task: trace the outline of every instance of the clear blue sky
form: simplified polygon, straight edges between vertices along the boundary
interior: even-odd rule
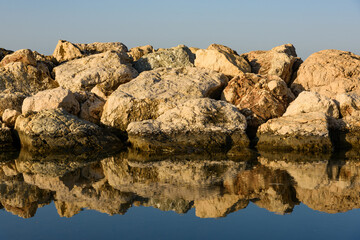
[[[13,50],[28,48],[46,54],[52,54],[59,38],[78,43],[121,41],[130,48],[136,46],[150,44],[156,48],[161,47],[171,47],[180,44],[201,48],[205,48],[212,43],[218,43],[226,45],[242,53],[254,50],[266,50],[278,45],[289,43],[294,43],[299,56],[306,59],[311,53],[324,49],[337,49],[351,51],[360,55],[360,0],[299,0],[295,1],[271,0],[251,0],[246,1],[226,0],[219,1],[209,0],[184,0],[180,1],[162,0],[130,0],[126,1],[102,0],[0,0],[0,47]]]

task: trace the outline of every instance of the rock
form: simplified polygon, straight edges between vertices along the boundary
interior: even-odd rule
[[[220,52],[225,52],[229,54],[236,55],[240,55],[237,52],[230,48],[226,46],[218,44],[212,44],[208,46],[207,50],[216,50]]]
[[[37,63],[36,59],[32,51],[28,49],[22,49],[15,52],[4,57],[0,63],[0,67],[2,67],[8,64],[9,63],[16,62],[20,62],[26,65],[31,65],[35,67],[36,67]]]
[[[87,56],[92,54],[96,54],[101,53],[108,51],[115,51],[121,53],[127,52],[127,48],[123,43],[117,42],[101,43],[97,42],[89,44],[74,44],[70,42],[63,40],[59,40],[59,41],[54,51],[53,56],[59,63]]]
[[[59,66],[54,69],[56,80],[62,88],[68,89],[74,92],[84,90],[89,91],[97,85],[107,96],[120,85],[129,81],[137,76],[137,71],[127,64],[126,65],[128,57],[126,54],[109,51],[100,54],[96,54],[83,58],[70,61]]]
[[[188,67],[192,67],[194,62],[194,56],[188,47],[183,45],[179,45],[179,46],[159,51],[145,55],[133,64],[133,67],[139,72],[147,71],[162,67],[169,68]]]
[[[139,122],[133,122],[129,124],[127,129],[129,140],[132,144],[134,148],[146,151],[174,152],[205,151],[220,151],[227,150],[232,146],[236,146],[240,148],[245,148],[250,144],[245,132],[246,126],[246,118],[233,106],[225,102],[206,98],[199,99],[191,99],[159,116],[156,120],[147,120]]]
[[[300,67],[297,74],[297,77],[291,86],[294,93],[298,94],[302,91],[306,90],[310,91],[317,92],[330,98],[332,98],[339,93],[353,93],[360,94],[360,84],[359,86],[360,78],[360,56],[356,55],[352,53],[338,50],[323,50],[309,56]]]
[[[296,115],[285,116],[278,118],[272,119],[261,125],[258,130],[257,135],[259,139],[257,146],[259,150],[269,151],[276,150],[281,150],[288,151],[293,150],[298,151],[321,152],[332,151],[332,145],[328,128],[328,118],[324,113],[316,112],[312,112],[310,113],[304,113]]]
[[[18,132],[22,146],[30,151],[35,151],[41,153],[51,151],[56,152],[67,151],[71,151],[75,153],[81,153],[87,151],[97,151],[110,147],[109,142],[121,148],[121,144],[117,138],[110,134],[108,134],[102,129],[96,125],[87,121],[81,120],[61,109],[52,109],[50,110],[44,110],[37,113],[32,113],[28,115],[23,115],[19,116],[14,127]]]
[[[293,73],[293,67],[295,63],[301,61],[297,56],[295,48],[292,44],[287,44],[278,46],[268,51],[254,51],[240,55],[243,57],[250,63],[251,67],[251,72],[257,74],[266,75],[266,74],[279,76],[282,79],[288,84],[292,83],[291,82],[291,78]]]
[[[142,46],[131,48],[128,53],[128,55],[134,60],[132,61],[136,61],[138,60],[143,56],[150,53],[153,53],[154,51],[153,47],[150,45],[145,45],[147,46]]]
[[[96,124],[99,124],[105,102],[104,100],[94,94],[91,94],[87,99],[86,101],[81,104],[81,110],[79,116],[82,119],[92,122]]]
[[[7,109],[11,109],[16,110],[20,112],[21,110],[22,105],[23,101],[26,97],[24,94],[20,93],[10,93],[0,92],[0,116],[4,114],[2,113]]]
[[[273,75],[258,75],[250,73],[242,74],[235,77],[229,82],[228,86],[224,89],[222,98],[227,101],[235,105],[246,117],[250,128],[256,129],[258,126],[270,119],[282,116],[290,102],[295,98],[291,91],[280,77]]]
[[[22,108],[22,113],[25,115],[31,112],[38,112],[45,109],[54,109],[61,108],[70,113],[76,115],[80,112],[80,106],[78,101],[76,100],[74,95],[71,91],[58,87],[59,88],[51,89],[39,92],[35,96],[28,97],[24,100]]]
[[[167,110],[172,108],[183,101],[192,98],[201,98],[205,97],[216,98],[220,98],[220,93],[227,82],[227,78],[223,75],[212,71],[193,68],[177,68],[173,69],[159,68],[154,70],[141,73],[138,77],[134,79],[130,82],[122,85],[114,92],[109,97],[105,105],[101,119],[101,123],[107,126],[125,131],[130,122],[146,120],[151,119],[155,119]]]
[[[21,115],[21,112],[17,111],[18,110],[6,109],[2,115],[2,121],[9,127],[14,127],[15,123],[16,120],[19,115]]]
[[[199,49],[200,48],[193,47],[189,47],[190,51],[195,55],[196,55],[196,53]]]
[[[339,106],[340,112],[342,117],[350,116],[354,114],[355,116],[359,110],[360,112],[360,95],[354,94],[348,94],[342,93],[344,94],[338,94],[335,98]]]
[[[326,114],[327,116],[335,118],[339,118],[340,114],[339,115],[339,110],[334,100],[315,92],[304,91],[300,93],[298,97],[292,102],[291,102],[283,116],[298,115],[296,114],[315,112],[321,112]]]
[[[219,50],[201,50],[196,51],[195,66],[199,68],[205,68],[213,70],[224,74],[232,77],[242,73],[250,72],[251,70],[250,66],[244,58],[237,55],[231,54],[227,51]]]
[[[0,48],[0,62],[6,55],[14,53],[12,52],[14,51],[3,49],[5,48]]]
[[[6,125],[0,122],[0,152],[14,151],[15,149],[15,144],[16,144],[12,134],[11,129],[5,126]]]

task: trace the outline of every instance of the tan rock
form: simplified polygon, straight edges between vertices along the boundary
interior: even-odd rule
[[[274,118],[282,116],[290,102],[295,98],[291,91],[280,77],[273,75],[258,75],[250,73],[242,74],[235,77],[229,82],[227,87],[224,89],[222,98],[227,101],[235,105],[247,118],[249,127],[256,128],[261,124],[272,118]]]
[[[150,53],[153,53],[154,51],[153,47],[150,45],[145,45],[147,46],[142,46],[131,48],[128,53],[131,58],[134,60],[132,61],[137,61],[139,59],[143,56]]]
[[[212,44],[208,46],[207,50],[214,50],[225,52],[229,54],[236,55],[240,55],[237,52],[230,48],[226,46],[218,44]]]
[[[279,76],[282,79],[288,84],[291,82],[291,78],[293,73],[293,67],[295,62],[300,61],[296,54],[295,47],[291,44],[287,44],[278,46],[268,51],[254,51],[247,53],[241,55],[250,63],[251,67],[251,72],[257,74],[266,75],[266,74]]]
[[[15,123],[16,120],[19,115],[21,115],[21,113],[19,111],[10,109],[6,109],[3,114],[2,117],[2,121],[9,127],[14,127]]]
[[[353,93],[360,94],[360,67],[359,69],[360,61],[360,56],[356,55],[352,53],[338,50],[323,50],[309,56],[300,67],[296,78],[291,87],[294,93],[298,94],[302,91],[306,90],[316,92],[331,98],[335,97],[339,93]]]
[[[300,93],[298,97],[292,102],[291,102],[283,116],[298,115],[296,114],[315,112],[320,112],[325,113],[328,117],[338,118],[340,117],[339,110],[334,100],[315,92],[304,91]]]
[[[196,53],[199,49],[200,48],[193,47],[189,47],[190,51],[195,55],[196,55]]]
[[[80,112],[80,107],[79,103],[75,98],[74,94],[70,91],[59,87],[60,88],[51,89],[39,92],[35,95],[27,98],[23,101],[22,112],[25,116],[28,113],[35,111],[36,112],[47,109],[53,109],[62,108],[66,111],[72,114],[76,115]]]
[[[344,117],[354,115],[358,115],[358,113],[360,110],[360,95],[354,94],[348,94],[342,93],[344,94],[337,94],[335,98],[339,105],[341,115]]]
[[[227,82],[227,78],[223,75],[212,71],[193,68],[177,68],[171,69],[163,68],[159,68],[154,70],[141,73],[138,77],[127,83],[119,86],[117,90],[110,95],[105,105],[101,120],[102,124],[116,128],[125,131],[129,123],[135,121],[140,121],[150,119],[155,119],[160,115],[183,101],[193,98],[211,97],[215,98],[219,98],[220,93],[224,86]]]
[[[2,59],[0,63],[0,67],[2,67],[12,62],[20,62],[26,65],[31,65],[36,67],[37,63],[34,55],[32,51],[28,49],[23,49],[15,52],[6,56]]]
[[[88,99],[83,103],[81,105],[81,110],[79,116],[82,119],[98,124],[100,123],[101,116],[102,114],[105,101],[99,97],[95,95],[90,95]]]
[[[127,64],[128,59],[127,54],[108,51],[100,54],[96,54],[67,62],[55,68],[54,67],[55,78],[61,87],[68,89],[74,92],[84,90],[89,91],[97,85],[107,96],[120,85],[129,81],[137,76],[137,71]]]
[[[199,68],[205,68],[213,70],[224,74],[228,76],[235,76],[242,73],[250,72],[251,70],[250,66],[244,58],[237,55],[231,54],[225,51],[211,50],[198,50],[196,53],[195,66]]]

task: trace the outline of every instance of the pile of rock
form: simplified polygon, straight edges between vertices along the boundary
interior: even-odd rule
[[[251,140],[258,139],[258,148],[309,151],[331,151],[335,144],[357,146],[360,142],[358,121],[360,108],[360,57],[351,53],[335,50],[325,50],[313,54],[303,63],[297,56],[294,46],[290,44],[279,46],[267,51],[254,51],[240,55],[235,51],[223,45],[213,44],[206,49],[189,48],[183,45],[172,48],[155,50],[150,45],[129,49],[121,42],[81,44],[60,40],[52,56],[45,56],[27,49],[14,52],[0,48],[0,112],[1,122],[0,147],[5,148],[16,143],[16,135],[20,136],[21,146],[40,151],[62,151],[69,148],[77,151],[98,150],[110,146],[123,147],[126,140],[133,147],[142,151],[169,152],[228,151],[232,149],[242,150],[248,147]]]

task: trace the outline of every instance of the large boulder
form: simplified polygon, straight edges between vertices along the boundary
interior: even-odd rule
[[[96,54],[101,53],[108,51],[115,51],[121,53],[127,52],[127,47],[123,44],[119,42],[111,42],[103,43],[97,42],[89,44],[78,44],[69,42],[65,40],[59,40],[57,45],[54,51],[53,56],[59,63],[87,56],[92,54]]]
[[[110,147],[109,143],[114,144],[113,146],[121,147],[121,144],[115,136],[106,133],[103,129],[92,123],[80,119],[75,116],[68,113],[62,109],[52,109],[50,110],[44,110],[37,113],[33,113],[26,115],[22,115],[17,118],[15,125],[15,129],[19,134],[20,140],[23,147],[31,152],[38,152],[43,153],[51,151],[53,152],[62,151],[71,151],[76,153],[80,153],[84,151],[97,151]]]
[[[136,61],[138,60],[143,56],[147,54],[152,53],[154,52],[154,48],[150,45],[145,45],[147,46],[142,46],[131,48],[128,53],[128,55],[133,59],[131,60]]]
[[[55,78],[61,87],[68,89],[74,92],[84,90],[89,91],[96,86],[101,89],[105,95],[109,95],[113,91],[121,84],[125,83],[137,76],[137,71],[127,64],[129,58],[126,53],[119,53],[111,51],[97,54],[67,62],[55,68],[54,67]]]
[[[304,113],[295,115],[285,116],[278,118],[272,119],[261,125],[258,130],[257,135],[259,139],[257,146],[258,150],[271,151],[276,150],[287,151],[296,150],[294,151],[324,152],[332,150],[332,145],[330,137],[328,122],[328,118],[324,113],[316,112],[312,112],[310,113]]]
[[[251,128],[256,128],[261,124],[272,118],[274,118],[282,116],[290,102],[295,98],[291,91],[283,80],[279,77],[275,75],[258,75],[251,73],[244,74],[241,74],[233,78],[223,92],[223,99],[235,105],[247,118],[248,123]]]
[[[195,66],[199,68],[204,68],[213,70],[224,74],[232,77],[242,73],[250,72],[251,68],[248,62],[242,57],[231,53],[230,49],[224,46],[221,47],[217,46],[210,45],[208,49],[206,50],[201,49],[196,52]]]
[[[283,116],[287,116],[313,112],[321,112],[326,114],[327,116],[335,118],[339,118],[340,116],[338,107],[334,100],[315,92],[304,91],[300,93],[298,97],[292,102],[291,102]]]
[[[192,52],[191,52],[189,48],[183,45],[179,45],[179,46],[147,54],[143,56],[133,64],[134,68],[139,72],[147,71],[162,67],[169,68],[188,67],[192,67],[194,62],[194,56]]]
[[[192,99],[164,113],[154,120],[146,120],[139,122],[134,122],[130,123],[127,129],[129,140],[135,148],[145,151],[182,152],[193,151],[216,151],[227,150],[232,146],[243,148],[248,146],[249,142],[245,132],[247,123],[245,117],[239,112],[237,108],[230,104],[225,102],[206,98]]]
[[[293,72],[293,68],[295,63],[301,61],[297,56],[295,48],[292,44],[287,44],[278,46],[268,51],[254,51],[240,55],[243,57],[250,63],[251,67],[251,72],[253,73],[265,75],[266,74],[279,76],[281,78],[288,84],[291,82]]]
[[[297,74],[297,77],[291,86],[294,93],[298,94],[302,91],[306,90],[310,91],[317,92],[330,98],[332,98],[339,93],[353,93],[360,94],[360,56],[349,52],[337,50],[323,50],[309,56],[300,67]]]
[[[46,109],[53,109],[62,108],[68,112],[72,114],[76,115],[80,112],[80,107],[79,103],[72,92],[66,89],[60,88],[51,89],[39,92],[35,95],[26,98],[23,103],[22,108],[22,112],[24,115],[28,113],[33,111],[37,112]]]
[[[12,109],[21,112],[22,105],[23,101],[26,97],[26,95],[16,92],[18,93],[12,93],[0,92],[0,115],[2,115],[5,110],[8,109]]]
[[[212,71],[191,68],[177,68],[173,69],[161,68],[141,73],[138,77],[127,83],[122,85],[114,92],[110,95],[104,107],[103,113],[100,121],[105,125],[125,131],[129,123],[135,121],[139,121],[151,119],[155,119],[167,110],[188,99],[193,98],[201,98],[206,97],[215,98],[219,98],[222,90],[227,82],[227,78],[223,75]]]

